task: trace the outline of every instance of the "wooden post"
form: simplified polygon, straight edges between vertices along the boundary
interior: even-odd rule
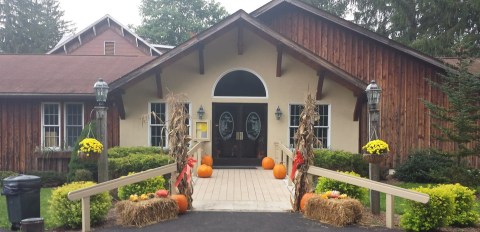
[[[393,228],[393,224],[394,208],[394,200],[395,196],[390,194],[386,194],[386,227],[389,228]]]
[[[108,181],[108,163],[107,152],[108,148],[107,131],[107,107],[103,106],[97,106],[95,107],[96,113],[96,117],[97,121],[96,128],[97,133],[97,137],[99,137],[99,141],[103,144],[103,150],[100,155],[100,157],[98,161],[98,181],[99,183],[103,182]]]
[[[88,196],[83,198],[82,199],[81,203],[82,209],[82,232],[88,232],[91,230],[90,227],[90,197]]]

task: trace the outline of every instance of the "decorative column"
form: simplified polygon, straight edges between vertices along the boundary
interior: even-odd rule
[[[108,92],[109,87],[108,87],[107,83],[100,78],[94,85],[94,89],[96,97],[97,102],[97,106],[95,106],[96,116],[96,133],[99,138],[99,141],[103,144],[103,149],[98,161],[98,181],[99,183],[103,182],[108,181],[108,157],[107,153],[108,149],[107,130],[107,110],[106,103]]]

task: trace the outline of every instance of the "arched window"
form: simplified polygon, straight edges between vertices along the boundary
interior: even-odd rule
[[[233,71],[225,75],[220,79],[215,87],[214,96],[244,97],[266,97],[266,90],[264,85],[262,81],[254,74],[250,72],[242,70],[236,70],[238,71]]]

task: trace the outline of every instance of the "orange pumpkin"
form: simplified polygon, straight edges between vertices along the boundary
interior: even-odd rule
[[[270,170],[274,168],[275,163],[273,159],[269,157],[264,157],[262,160],[262,165],[263,169]]]
[[[284,179],[286,177],[286,173],[287,171],[285,165],[282,164],[284,163],[279,163],[281,164],[276,164],[273,169],[273,174],[276,179]]]
[[[188,202],[186,196],[182,194],[175,194],[170,197],[175,200],[177,203],[179,210],[179,214],[182,214],[186,212],[188,207]]]
[[[314,197],[316,195],[313,193],[305,193],[302,198],[300,202],[300,207],[301,211],[304,211],[306,204],[310,198]]]
[[[202,156],[201,162],[202,166],[203,164],[207,165],[211,167],[213,166],[213,160],[212,156],[208,155],[203,155],[205,156]]]
[[[212,175],[213,171],[212,167],[205,164],[200,165],[197,170],[198,177],[203,178],[208,178]]]

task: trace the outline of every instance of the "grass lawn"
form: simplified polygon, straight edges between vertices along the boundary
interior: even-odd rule
[[[49,200],[51,195],[52,189],[50,188],[43,188],[41,189],[40,198],[40,207],[41,213],[40,211],[41,217],[43,217],[44,218],[45,228],[50,229],[48,228],[52,228],[56,227],[52,224],[52,221],[48,212],[49,206],[48,200]],[[8,219],[8,215],[6,201],[6,197],[4,196],[0,196],[0,228],[6,229],[10,229],[11,224],[10,223]]]

